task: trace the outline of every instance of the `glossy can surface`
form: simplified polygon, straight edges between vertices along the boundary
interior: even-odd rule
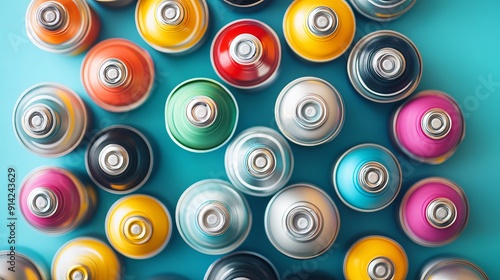
[[[144,40],[152,47],[160,52],[171,53],[185,53],[188,51],[193,50],[203,42],[209,23],[209,13],[207,4],[205,0],[139,0],[136,7],[135,16],[136,25],[139,33]]]
[[[431,177],[419,181],[410,188],[404,196],[400,206],[399,215],[400,223],[404,231],[412,241],[423,246],[433,247],[445,245],[455,240],[464,229],[467,223],[469,214],[469,207],[467,199],[462,189],[454,183],[448,180],[437,177]]]
[[[333,171],[333,184],[337,194],[344,204],[355,210],[365,212],[371,212],[380,210],[388,206],[396,197],[401,187],[402,181],[402,173],[400,165],[396,158],[388,149],[376,144],[362,144],[354,147],[345,152],[339,159],[336,164]]]
[[[133,110],[145,102],[149,95],[153,86],[155,75],[153,60],[147,51],[130,41],[118,38],[113,38],[101,42],[94,46],[87,54],[82,62],[81,77],[84,87],[91,98],[97,105],[106,110],[114,112],[123,112]]]
[[[275,118],[279,129],[287,139],[296,144],[304,146],[313,146],[322,144],[333,140],[340,132],[344,123],[345,109],[343,99],[336,89],[326,81],[315,77],[303,77],[290,82],[280,93],[277,99],[275,107]]]
[[[45,269],[41,264],[36,262],[29,257],[16,251],[0,251],[0,279],[5,280],[48,280],[48,273]],[[8,269],[14,267],[15,272]]]
[[[239,190],[247,194],[257,196],[268,196],[273,194],[286,185],[293,171],[293,153],[288,143],[278,132],[266,127],[252,127],[240,133],[229,145],[226,151],[225,158],[225,169],[231,183]]]
[[[352,50],[348,58],[347,69],[348,75],[352,85],[360,95],[369,100],[376,102],[383,103],[394,102],[403,99],[411,94],[417,87],[421,79],[423,66],[421,56],[417,48],[410,39],[397,32],[389,30],[381,30],[369,34],[358,41]]]
[[[430,261],[423,269],[419,279],[422,280],[446,280],[450,279],[457,280],[489,280],[488,276],[485,273],[482,269],[473,263],[467,260],[462,259],[450,258],[442,258]]]
[[[59,248],[54,257],[52,263],[52,279],[57,280],[79,280],[102,279],[116,280],[121,279],[121,265],[117,256],[111,248],[102,241],[95,238],[87,237],[79,237],[69,241]]]
[[[392,118],[392,138],[400,149],[408,156],[418,161],[430,164],[439,164],[451,157],[465,136],[465,122],[462,111],[456,101],[450,96],[442,92],[434,90],[426,90],[419,93],[399,107]]]
[[[176,222],[179,233],[186,243],[194,249],[205,254],[224,254],[234,250],[246,239],[251,228],[252,220],[251,211],[247,202],[243,195],[234,190],[230,184],[221,180],[210,179],[197,182],[184,191],[177,204],[176,211]]]
[[[343,0],[295,0],[290,5],[285,13],[283,20],[283,30],[286,41],[292,50],[299,56],[306,60],[314,62],[325,62],[330,61],[340,56],[348,49],[354,38],[355,31],[356,27],[354,14],[348,3]]]
[[[262,87],[269,84],[276,78],[281,60],[281,46],[277,34],[267,25],[263,22],[251,19],[244,19],[231,22],[222,28],[215,37],[212,43],[210,54],[212,65],[215,71],[220,78],[232,86],[244,89],[249,89]]]
[[[132,127],[120,125],[115,125],[98,132],[90,142],[86,153],[85,160],[87,171],[93,182],[101,188],[106,191],[117,194],[123,194],[132,192],[138,189],[148,180],[153,168],[153,153],[149,142],[142,133]]]
[[[19,203],[22,214],[28,223],[35,228],[45,233],[59,235],[72,230],[78,226],[92,215],[97,202],[97,198],[95,190],[89,186],[84,186],[80,180],[68,170],[56,167],[43,167],[34,170],[28,174],[22,182],[19,197]]]
[[[204,277],[204,280],[215,280],[254,279],[276,280],[280,279],[277,271],[273,264],[266,258],[256,253],[242,251],[244,252],[236,252],[218,259],[209,267]]]
[[[145,259],[153,257],[162,251],[170,240],[172,229],[172,222],[170,214],[166,207],[156,198],[146,195],[134,194],[136,195],[128,195],[115,202],[110,208],[106,216],[105,229],[107,238],[111,245],[120,253],[128,258],[137,259]]]
[[[299,259],[309,259],[320,255],[327,251],[333,244],[338,234],[340,223],[340,219],[338,211],[334,203],[326,193],[317,187],[307,184],[294,184],[283,189],[274,195],[266,207],[265,216],[265,231],[270,241],[278,251],[292,258]]]
[[[192,152],[208,152],[217,149],[226,143],[233,135],[237,125],[239,112],[237,103],[230,91],[221,84],[211,79],[199,78],[185,81],[172,90],[166,101],[165,110],[165,119],[167,132],[173,141],[182,148]]]
[[[350,2],[355,9],[361,14],[366,17],[373,20],[380,21],[388,21],[393,20],[399,17],[411,9],[416,2],[416,0],[350,0]]]
[[[80,143],[87,129],[89,118],[86,107],[81,98],[72,90],[62,85],[49,83],[42,83],[33,86],[25,91],[19,98],[15,106],[13,114],[13,126],[15,134],[19,141],[28,149],[35,154],[46,157],[58,157],[67,154],[75,149]]]
[[[381,236],[369,236],[359,240],[351,246],[346,255],[344,261],[344,276],[346,279],[367,280],[405,280],[408,270],[408,261],[407,256],[403,248],[396,242],[389,238]]]
[[[25,23],[26,21],[26,30],[28,37],[36,46],[45,51],[75,55],[80,53],[89,48],[92,43],[96,40],[99,34],[100,26],[100,21],[96,13],[88,4],[85,0],[32,0],[27,9]]]

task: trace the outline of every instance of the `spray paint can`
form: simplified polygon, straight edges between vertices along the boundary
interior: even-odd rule
[[[95,238],[87,237],[80,237],[71,240],[61,246],[54,256],[52,263],[52,276],[54,280],[79,280],[102,279],[121,279],[121,273],[122,271],[120,262],[117,256],[111,248],[102,241]]]
[[[251,19],[240,19],[232,22],[223,27],[217,34],[212,43],[210,52],[212,65],[215,71],[220,78],[232,86],[243,89],[252,89],[261,88],[271,83],[277,77],[279,67],[281,60],[281,46],[277,34],[267,25],[263,22]]]
[[[225,169],[230,181],[236,189],[250,195],[259,196],[268,196],[273,194],[286,185],[293,171],[293,156],[292,151],[286,140],[276,131],[266,127],[252,127],[239,134],[229,145],[226,151],[225,158]]]
[[[277,99],[275,107],[275,116],[278,127],[281,132],[287,139],[296,144],[304,146],[313,146],[322,144],[333,140],[340,132],[344,122],[345,110],[342,97],[334,87],[326,81],[315,77],[303,77],[290,82],[280,93]]]
[[[454,258],[436,258],[427,263],[423,269],[418,279],[423,280],[445,280],[449,279],[460,280],[490,280],[486,274],[480,267],[473,263],[469,261],[464,259]]]
[[[342,0],[297,0],[292,2],[285,13],[283,20],[283,32],[286,40],[289,46],[297,55],[306,60],[314,62],[327,62],[335,59],[342,55],[349,47],[354,38],[356,26],[354,14],[348,3]]]
[[[214,80],[202,78],[196,78],[185,81],[172,90],[166,101],[165,110],[165,119],[167,132],[173,141],[182,148],[192,152],[207,152],[212,151],[224,145],[233,135],[237,125],[239,112],[237,103],[230,91],[221,84]]]
[[[408,268],[408,261],[407,256],[403,248],[395,241],[389,238],[381,236],[368,236],[359,240],[351,246],[346,255],[344,261],[344,276],[346,279],[369,280],[402,280],[406,279]]]
[[[408,156],[420,162],[431,164],[439,164],[445,161],[453,155],[465,135],[465,122],[462,111],[456,101],[450,96],[442,92],[433,90],[426,90],[419,93],[398,108],[392,118],[392,137],[397,146]]]
[[[132,42],[124,39],[116,38],[112,38],[101,42],[94,46],[87,54],[82,62],[81,77],[85,89],[91,98],[97,105],[106,110],[113,112],[123,112],[133,110],[145,102],[152,90],[155,74],[153,61],[148,52]]]
[[[296,184],[287,187],[275,194],[267,206],[265,213],[265,231],[270,241],[278,251],[292,258],[299,259],[309,259],[320,255],[327,251],[333,244],[337,236],[340,225],[340,219],[338,211],[334,203],[326,193],[317,187],[309,184]]]
[[[245,279],[257,279],[276,280],[280,279],[277,271],[273,264],[266,258],[259,254],[252,252],[243,251],[239,252],[236,252],[218,259],[209,267],[204,277],[204,280],[222,280]]]
[[[458,237],[465,227],[467,223],[469,214],[469,207],[467,199],[462,189],[454,183],[448,180],[437,177],[431,177],[419,181],[412,186],[403,197],[399,212],[399,217],[402,228],[408,237],[414,242],[423,246],[433,247],[440,246],[450,243]]]
[[[181,236],[189,246],[198,251],[207,254],[225,254],[237,248],[247,237],[251,227],[252,219],[251,211],[245,198],[235,190],[234,190],[230,184],[221,180],[209,179],[197,182],[184,191],[177,204],[176,211],[176,222],[178,230]]]
[[[67,154],[76,148],[80,143],[87,129],[89,118],[86,107],[80,97],[72,90],[62,85],[50,83],[42,83],[33,86],[25,91],[18,100],[15,106],[13,114],[13,125],[15,134],[19,141],[29,150],[38,155],[46,157],[58,157]]]
[[[359,40],[352,50],[349,56],[347,66],[348,75],[352,85],[359,94],[365,98],[372,101],[382,103],[386,103],[398,101],[403,99],[410,95],[417,87],[421,79],[423,66],[421,56],[417,48],[411,40],[403,35],[394,31],[388,30],[381,30],[369,34]]]
[[[136,7],[135,16],[136,26],[141,37],[152,47],[160,52],[177,54],[186,53],[195,49],[203,43],[209,22],[209,13],[207,4],[205,0],[139,0]]]
[[[372,212],[380,210],[388,206],[396,197],[401,187],[402,181],[402,173],[400,165],[396,158],[388,149],[376,144],[362,144],[351,148],[340,157],[335,166],[333,172],[333,183],[336,193],[345,205],[355,210],[365,212]]]
[[[55,167],[43,167],[34,170],[28,174],[21,184],[19,205],[23,216],[29,224],[38,230],[48,234],[60,235],[69,232],[90,218],[96,205],[97,197],[95,190],[89,186],[85,186],[76,176],[66,169]]]
[[[42,262],[36,261],[30,257],[17,251],[3,250],[5,251],[0,251],[0,279],[7,280],[48,280],[48,273]],[[15,272],[8,269],[14,267]],[[18,250],[17,246],[15,250]]]
[[[172,222],[170,214],[166,207],[158,200],[152,196],[137,194],[125,196],[114,203],[110,208],[107,214],[105,224],[105,229],[107,238],[113,248],[126,257],[134,259],[145,259],[153,257],[162,251],[170,240],[172,229]]]
[[[89,48],[92,43],[97,39],[100,29],[100,21],[97,14],[88,4],[85,0],[32,0],[27,9],[25,21],[28,38],[38,47],[43,50],[56,53],[63,53],[73,55],[79,54]]]
[[[85,157],[86,169],[93,182],[101,188],[106,191],[117,194],[124,194],[132,192],[140,188],[148,180],[153,168],[153,155],[151,145],[145,136],[137,130],[129,126],[119,125],[114,125],[98,132],[90,142]]]
[[[377,21],[390,21],[398,18],[411,9],[416,2],[416,0],[349,0],[352,5],[360,14],[369,19]]]

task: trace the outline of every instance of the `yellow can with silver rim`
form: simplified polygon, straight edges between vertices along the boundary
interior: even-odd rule
[[[208,7],[205,0],[139,0],[136,7],[135,16],[136,26],[141,37],[153,48],[161,52],[170,53],[183,53],[192,50],[203,42],[208,27],[209,21]]]
[[[403,248],[396,242],[389,238],[381,236],[369,236],[359,240],[351,246],[346,255],[344,261],[344,276],[346,279],[367,280],[405,280],[408,270],[408,261],[407,256]]]
[[[56,280],[60,279],[67,280],[111,279],[121,279],[121,265],[117,256],[109,246],[103,242],[95,238],[87,237],[81,237],[69,241],[60,248],[55,255],[52,264],[52,279]]]
[[[325,62],[333,60],[343,54],[350,46],[354,38],[356,26],[354,14],[348,3],[343,0],[295,0],[288,8],[284,15],[283,24],[283,29],[286,41],[292,50],[298,55],[306,60],[314,62]]]
[[[106,216],[105,227],[106,235],[110,243],[118,252],[127,257],[135,259],[144,259],[152,257],[161,252],[167,244],[170,238],[172,229],[172,222],[170,214],[166,207],[160,201],[153,197],[146,195],[135,194],[126,196],[115,202],[110,208]]]

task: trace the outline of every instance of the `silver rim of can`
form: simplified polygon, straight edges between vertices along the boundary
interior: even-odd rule
[[[197,223],[201,230],[205,233],[211,236],[217,236],[223,234],[229,228],[230,224],[230,213],[226,206],[222,203],[218,201],[207,201],[200,206],[196,214],[197,218]]]
[[[378,193],[384,190],[387,185],[389,180],[389,173],[385,166],[377,162],[371,162],[366,163],[362,166],[358,175],[358,180],[360,184],[364,190],[370,193]]]
[[[305,77],[298,78],[287,84],[282,90],[278,96],[275,105],[275,111],[274,109],[275,118],[279,131],[290,141],[298,145],[305,146],[316,146],[333,140],[341,131],[344,123],[345,115],[345,106],[341,94],[329,83],[321,78],[307,76]],[[313,81],[318,82],[327,87],[334,93],[338,103],[338,107],[340,112],[340,116],[337,127],[328,137],[319,141],[312,142],[304,142],[289,133],[282,122],[280,112],[283,105],[283,100],[292,87],[300,83],[309,81]],[[312,103],[307,102],[308,106],[303,107],[307,111],[311,105],[316,107],[314,111],[317,113],[321,107],[321,103],[316,101]],[[304,115],[315,115],[304,112]],[[322,118],[316,118],[319,122]],[[327,109],[325,115],[329,110]],[[326,123],[327,117],[326,116],[325,121]],[[311,95],[307,94],[306,97]]]
[[[421,123],[422,130],[426,135],[432,139],[441,139],[447,136],[451,130],[453,125],[451,118],[447,112],[438,108],[434,108],[427,111],[422,118]]]
[[[230,44],[229,49],[230,57],[234,60],[240,64],[245,65],[251,65],[259,61],[262,55],[262,44],[258,38],[251,34],[244,33],[239,35],[232,40]]]
[[[334,10],[326,6],[319,6],[314,9],[308,14],[306,23],[309,30],[315,35],[321,37],[326,37],[332,34],[337,30],[339,22],[338,21],[338,17]]]
[[[109,175],[116,176],[124,173],[129,165],[129,156],[127,150],[121,146],[116,144],[107,144],[101,151],[98,157],[100,169]]]
[[[391,5],[380,5],[376,3],[372,0],[350,0],[352,5],[358,13],[369,19],[380,22],[385,22],[394,20],[398,18],[411,9],[416,2],[416,0],[411,0],[411,3],[404,9],[395,14],[393,14],[387,17],[378,17],[374,15],[369,13],[362,8],[359,2],[370,2],[371,4],[380,8],[391,9],[399,5],[398,3],[408,2],[405,0],[390,0],[386,2],[396,2]]]
[[[118,59],[113,58],[109,58],[102,62],[100,66],[98,71],[99,75],[99,80],[103,85],[107,87],[114,88],[118,87],[122,85],[127,81],[128,77],[128,71],[127,67],[125,63]]]
[[[400,150],[406,155],[412,159],[423,163],[435,165],[439,164],[445,161],[452,156],[458,147],[459,143],[465,138],[466,125],[463,114],[460,108],[454,99],[449,95],[443,92],[434,90],[425,90],[418,93],[411,98],[400,105],[394,113],[391,119],[392,126],[391,131],[391,139]],[[396,129],[396,123],[400,112],[403,107],[414,99],[419,97],[428,95],[434,93],[438,93],[446,97],[454,103],[460,112],[461,120],[463,128],[461,138],[457,145],[447,153],[439,157],[433,158],[425,158],[416,156],[403,146],[399,140],[397,136]]]
[[[428,177],[417,182],[411,186],[405,194],[401,202],[399,209],[399,220],[401,227],[407,236],[409,238],[414,242],[422,246],[429,247],[436,247],[445,245],[450,243],[457,239],[462,231],[467,226],[469,217],[469,206],[467,198],[463,190],[456,184],[450,180],[439,177]],[[425,241],[413,235],[406,223],[404,217],[404,209],[411,194],[419,187],[430,182],[441,183],[455,190],[459,194],[463,201],[466,209],[465,218],[464,223],[461,229],[451,238],[443,242],[434,243]]]
[[[297,104],[295,112],[295,119],[299,125],[306,129],[315,129],[319,127],[325,123],[328,117],[328,111],[325,100],[320,96],[316,94],[312,94],[300,98]]]
[[[92,272],[91,270],[88,266],[81,264],[74,264],[68,268],[66,275],[66,278],[70,280],[88,280],[93,278]]]
[[[429,223],[434,227],[440,229],[444,229],[450,227],[455,222],[456,218],[456,211],[457,213],[456,207],[452,201],[448,199],[444,198],[437,198],[432,201],[427,205],[426,210],[426,217]]]
[[[273,263],[271,263],[269,259],[268,259],[262,255],[254,252],[248,251],[236,251],[238,252],[233,252],[216,260],[210,265],[205,274],[203,280],[208,280],[210,276],[210,274],[218,263],[226,259],[233,257],[234,255],[245,254],[251,255],[259,258],[266,262],[272,269],[273,270],[277,280],[278,278],[279,280],[279,274],[276,268]]]
[[[36,139],[42,139],[50,135],[55,129],[58,118],[53,110],[49,107],[44,104],[36,104],[31,106],[23,113],[23,117],[22,126],[24,132],[29,136]]]
[[[406,61],[403,55],[398,50],[391,48],[382,48],[374,53],[372,61],[372,68],[379,77],[389,80],[394,80],[402,75],[406,67]]]
[[[178,1],[174,0],[165,0],[160,2],[156,8],[155,16],[162,24],[176,26],[180,24],[184,20],[185,16],[185,12],[183,7]]]
[[[151,221],[147,217],[143,216],[133,216],[126,219],[123,225],[122,233],[127,240],[131,243],[135,245],[140,245],[145,243],[149,241],[153,233],[153,227]]]
[[[394,265],[392,261],[384,257],[377,257],[370,262],[367,269],[368,273],[368,274],[372,280],[388,280],[393,279],[395,273],[395,269]]]
[[[208,127],[214,123],[217,118],[218,114],[218,105],[214,100],[207,96],[197,96],[192,99],[187,105],[186,110],[186,116],[190,123],[195,126],[201,128]]]
[[[127,194],[133,192],[141,187],[146,183],[150,176],[152,172],[154,163],[154,158],[153,151],[151,145],[149,141],[145,136],[145,135],[136,129],[130,126],[124,125],[112,125],[102,130],[97,133],[99,135],[103,134],[103,133],[116,128],[120,128],[129,130],[135,133],[140,136],[143,140],[148,148],[148,152],[150,156],[150,162],[148,171],[143,180],[136,186],[128,190],[122,191],[113,190],[102,185],[96,180],[89,170],[90,170],[88,160],[90,150],[90,146],[87,147],[85,154],[85,164],[87,172],[92,181],[100,188],[110,193],[117,194]],[[94,138],[90,141],[94,143]]]
[[[239,5],[230,1],[226,0],[222,0],[229,5],[234,6],[232,7],[245,8],[249,8],[254,7],[262,3],[266,2],[266,0],[262,0],[254,1],[254,3],[249,4]]]
[[[67,11],[62,5],[57,2],[50,1],[44,3],[39,6],[36,12],[36,16],[37,22],[40,26],[47,30],[53,31],[65,28],[67,24]]]
[[[323,218],[320,211],[317,207],[312,204],[305,202],[299,202],[290,206],[286,211],[284,215],[283,226],[287,229],[287,233],[295,240],[301,242],[305,242],[314,240],[321,232],[323,228]]]
[[[452,265],[456,265],[465,267],[469,267],[479,274],[483,278],[480,280],[489,280],[489,278],[483,270],[477,265],[468,260],[456,258],[440,258],[433,260],[426,264],[423,269],[421,275],[419,279],[422,280],[427,280],[431,277],[433,272],[442,268]]]
[[[378,211],[385,208],[391,204],[396,198],[400,191],[402,184],[402,179],[400,180],[398,185],[397,190],[393,197],[388,203],[381,207],[373,209],[364,209],[356,207],[350,204],[343,198],[338,189],[336,182],[337,171],[338,167],[341,162],[345,157],[347,155],[352,151],[359,148],[368,147],[372,147],[383,150],[389,155],[390,155],[396,164],[398,168],[398,172],[400,179],[402,176],[402,170],[399,162],[395,156],[390,150],[383,146],[377,144],[369,143],[361,144],[352,147],[342,154],[334,165],[332,179],[334,188],[336,193],[339,198],[345,205],[354,210],[362,212],[373,212]]]
[[[56,195],[53,191],[46,187],[38,187],[32,190],[28,195],[27,202],[30,212],[34,215],[38,217],[46,218],[50,217],[57,211],[58,207],[58,200]]]
[[[247,169],[249,173],[253,176],[257,178],[264,178],[269,176],[273,174],[276,168],[276,157],[274,153],[270,149],[263,147],[253,149],[248,155],[247,160]]]
[[[409,96],[417,87],[421,79],[423,66],[421,54],[415,44],[407,37],[400,33],[390,30],[379,30],[369,34],[360,39],[354,46],[348,58],[347,65],[347,73],[352,86],[361,96],[371,101],[379,103],[392,103],[403,99]],[[401,90],[397,92],[382,95],[367,88],[363,81],[358,79],[358,62],[360,51],[362,50],[366,43],[373,39],[374,37],[383,36],[383,35],[397,37],[408,43],[416,53],[420,66],[420,70],[414,82]],[[372,95],[384,97],[390,97],[385,99],[380,99],[369,96]]]

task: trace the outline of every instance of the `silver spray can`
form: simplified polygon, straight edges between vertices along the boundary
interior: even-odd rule
[[[287,139],[296,144],[306,146],[315,146],[330,141],[338,135],[344,123],[345,110],[343,101],[341,96],[335,88],[325,80],[313,77],[302,77],[291,82],[282,90],[277,99],[275,107],[275,116],[278,127]]]
[[[432,260],[426,264],[420,275],[420,280],[447,280],[451,279],[456,280],[487,280],[489,279],[485,272],[479,267],[475,264],[467,260],[455,258],[440,258]]]
[[[215,261],[208,269],[203,280],[265,280],[278,280],[279,278],[278,272],[272,263],[264,257],[254,252],[237,252],[223,257]]]
[[[288,143],[279,133],[272,129],[265,127],[252,127],[242,132],[231,142],[226,151],[225,158],[225,169],[231,183],[239,190],[247,194],[257,196],[268,196],[274,194],[286,184],[290,178],[293,170],[293,156],[292,151]]]
[[[30,254],[30,256],[25,255],[18,252],[18,248],[16,246],[15,250],[8,250],[0,251],[0,279],[5,280],[48,280],[48,272],[47,268],[43,266],[42,262],[37,260],[35,261]]]
[[[290,257],[298,259],[309,259],[320,255],[328,250],[333,244],[337,236],[340,225],[340,218],[337,208],[331,198],[322,190],[312,185],[302,183],[289,186],[283,189],[274,196],[270,201],[265,212],[265,230],[269,239],[278,251]]]

